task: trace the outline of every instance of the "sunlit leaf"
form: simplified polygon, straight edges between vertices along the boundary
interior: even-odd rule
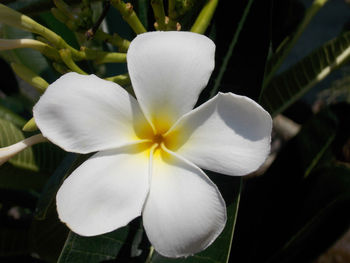
[[[261,98],[261,104],[273,115],[283,112],[288,107],[300,98],[316,84],[321,81],[333,71],[343,65],[350,57],[350,32],[348,31],[338,37],[328,42],[319,48],[315,50],[309,55],[304,58],[299,62],[286,71],[274,77],[269,85],[265,88]]]
[[[52,171],[60,161],[62,158],[64,153],[56,147],[48,143],[43,143],[26,149],[20,153],[11,158],[8,162],[14,166],[23,169],[27,169],[33,171]],[[4,119],[0,119],[0,147],[4,147],[13,144],[22,140],[26,137],[20,129],[10,122]]]
[[[43,143],[26,149],[13,157],[6,163],[0,166],[0,187],[12,189],[30,189],[38,191],[42,188],[47,179],[49,174],[53,171],[64,155],[64,152],[55,146],[49,143]],[[0,147],[4,147],[23,140],[25,137],[24,133],[16,126],[7,120],[0,119]]]

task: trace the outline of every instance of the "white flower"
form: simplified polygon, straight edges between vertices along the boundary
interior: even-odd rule
[[[67,151],[81,153],[97,152],[73,172],[64,182],[57,194],[57,208],[60,219],[73,231],[83,236],[91,236],[106,233],[126,225],[133,219],[142,214],[144,228],[151,243],[160,254],[170,257],[187,256],[198,252],[209,246],[221,232],[226,222],[226,210],[225,203],[216,186],[199,167],[224,174],[240,176],[255,171],[263,162],[270,151],[271,116],[251,99],[230,93],[220,94],[192,111],[201,91],[206,85],[214,66],[215,44],[203,35],[186,32],[153,32],[139,35],[132,41],[127,54],[128,69],[137,100],[118,85],[101,79],[93,75],[85,76],[69,72],[50,85],[34,108],[34,116],[37,124],[44,136]]]

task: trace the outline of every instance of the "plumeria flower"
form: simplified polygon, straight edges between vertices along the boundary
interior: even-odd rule
[[[269,154],[272,123],[270,115],[260,106],[249,98],[229,93],[221,93],[193,110],[200,93],[207,83],[214,67],[215,44],[203,35],[186,32],[152,32],[138,35],[131,43],[127,54],[128,70],[137,100],[118,85],[91,75],[87,76],[69,72],[50,85],[33,109],[36,122],[44,137],[67,151],[83,154],[97,152],[75,170],[64,182],[58,191],[56,200],[59,218],[74,232],[83,236],[93,236],[109,232],[126,225],[136,217],[142,215],[144,229],[155,250],[166,257],[178,257],[191,255],[207,248],[221,233],[226,223],[226,205],[218,189],[201,168],[228,175],[241,176],[252,172],[259,168]]]

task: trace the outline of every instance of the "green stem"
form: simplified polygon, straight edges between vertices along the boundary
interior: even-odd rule
[[[14,63],[10,63],[13,70],[19,77],[32,86],[41,94],[45,91],[49,84],[42,78],[39,76],[34,72],[25,66],[21,64]]]
[[[63,49],[59,50],[60,55],[63,61],[69,69],[80,74],[86,75],[88,74],[81,69],[80,69],[78,65],[73,61],[71,51],[68,49]]]
[[[71,71],[65,66],[65,65],[61,63],[53,62],[52,65],[54,69],[62,75],[66,74],[67,73]]]
[[[179,15],[176,10],[176,0],[168,0],[168,15],[167,28],[168,30],[172,30],[176,29],[177,25],[177,22]]]
[[[151,262],[153,255],[154,251],[154,247],[152,245],[150,248],[150,251],[146,259],[145,263],[151,263]]]
[[[60,60],[60,56],[57,50],[53,48],[47,44],[37,40],[31,39],[0,39],[0,50],[8,50],[22,48],[31,48],[40,52],[44,55],[54,60]]]
[[[37,34],[45,38],[49,41],[51,45],[60,49],[65,48],[71,50],[73,57],[78,58],[80,57],[79,51],[75,49],[69,45],[58,35],[49,29],[41,25],[29,17],[18,12],[0,3],[0,22],[18,28]]]
[[[55,5],[61,12],[62,13],[67,17],[72,20],[73,20],[77,19],[74,16],[74,15],[67,4],[62,0],[53,0],[53,1]]]
[[[133,88],[132,90],[131,81],[129,75],[129,74],[125,73],[127,74],[123,74],[106,78],[104,79],[106,80],[114,82],[118,84],[124,88],[129,94],[135,97],[135,94]]]
[[[295,33],[285,48],[283,48],[281,52],[283,54],[276,54],[279,56],[277,60],[265,77],[263,82],[262,89],[260,95],[260,99],[265,88],[270,82],[272,78],[290,52],[292,48],[300,37],[304,31],[305,29],[312,19],[328,0],[314,0],[314,1],[311,6],[307,11],[304,17],[304,18],[298,27]]]
[[[128,74],[123,74],[119,75],[106,78],[104,79],[106,80],[114,82],[122,86],[130,85],[131,83],[131,82],[130,78]]]
[[[52,7],[54,8],[50,8],[52,9],[50,10],[52,14],[56,19],[62,23],[66,24],[69,19],[67,18],[63,12],[61,12],[58,8]]]
[[[166,30],[165,19],[165,11],[164,9],[163,0],[151,0],[151,4],[156,22],[156,26],[157,30]]]
[[[190,31],[193,32],[201,34],[204,34],[211,21],[214,14],[219,0],[208,0],[206,4],[205,4],[197,18]]]
[[[94,38],[99,40],[101,41],[105,41],[115,46],[117,46],[119,51],[121,52],[125,52],[128,50],[130,43],[131,42],[127,40],[122,38],[117,34],[115,33],[112,35],[108,34],[101,30],[97,30],[94,36]]]
[[[165,22],[166,26],[166,30],[170,31],[175,30],[180,31],[181,27],[180,23],[179,23],[175,20],[171,19],[168,17],[166,17]]]
[[[97,65],[98,64],[107,63],[126,63],[126,53],[108,52],[101,52],[96,60]]]
[[[34,33],[38,34],[46,38],[53,45],[57,47],[63,47],[64,43],[63,39],[55,33],[49,29],[41,25],[29,17],[18,12],[0,3],[0,22],[12,26]]]
[[[129,3],[125,3],[121,0],[111,0],[111,2],[112,6],[116,8],[122,16],[123,18],[130,26],[136,34],[139,34],[147,32],[133,9],[133,6]]]

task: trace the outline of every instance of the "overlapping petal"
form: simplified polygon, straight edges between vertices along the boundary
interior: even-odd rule
[[[226,94],[220,93],[209,101],[182,117],[167,135],[174,138],[168,146],[172,150],[183,156],[190,161],[202,168],[230,175],[244,175],[254,171],[264,162],[269,153],[270,149],[272,122],[270,115],[259,105],[249,98],[229,93]]]
[[[150,122],[154,123],[161,132],[170,127],[179,117],[193,108],[201,91],[206,85],[214,66],[214,60],[215,44],[208,38],[202,35],[186,32],[151,32],[144,34],[140,34],[132,41],[127,54],[128,69],[135,93],[143,111]]]
[[[149,154],[139,146],[134,145],[115,150],[100,152],[92,156],[75,170],[64,182],[57,194],[56,199],[58,215],[60,219],[68,225],[71,230],[83,236],[90,236],[97,235],[112,231],[125,225],[136,217],[140,215],[149,189]]]
[[[170,153],[157,151],[153,160],[153,171],[150,190],[143,212],[143,222],[148,238],[156,250],[161,254],[170,257],[176,257],[187,256],[198,252],[204,249],[212,243],[221,232],[226,222],[226,209],[225,204],[217,188],[199,168],[192,164]]]
[[[141,134],[146,134],[152,131],[146,120],[136,100],[118,85],[112,82],[103,80],[93,75],[86,76],[75,73],[67,73],[50,85],[33,109],[35,120],[43,135],[51,141],[67,151],[82,153],[86,153],[103,150],[110,149],[131,143],[136,140],[140,139]]]

